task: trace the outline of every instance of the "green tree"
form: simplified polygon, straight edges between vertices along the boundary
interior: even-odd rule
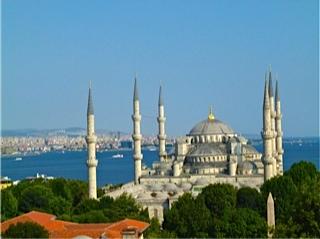
[[[199,197],[195,199],[188,193],[187,193],[180,197],[179,197],[178,201],[173,203],[171,210],[166,211],[164,217],[163,228],[168,231],[173,232],[179,237],[208,237],[208,227],[211,220],[210,212],[206,206],[203,198]]]
[[[240,208],[236,209],[227,209],[224,214],[222,218],[215,218],[210,229],[210,237],[239,238],[262,238],[266,237],[267,233],[267,226],[266,222],[264,218],[260,216],[260,214],[253,210],[248,208]]]
[[[158,220],[159,219],[153,218],[150,221],[150,225],[144,233],[144,237],[147,238],[161,238],[161,233],[160,224]]]
[[[210,184],[210,185],[202,189],[202,191],[199,195],[198,197],[203,198],[204,201],[206,206],[210,211],[213,216],[216,216],[221,217],[226,209],[233,208],[235,208],[236,204],[237,197],[236,196],[237,191],[236,191],[235,187],[229,184]]]
[[[10,189],[6,189],[1,192],[1,220],[5,220],[10,218],[16,216],[18,211],[18,202],[17,200]]]
[[[285,173],[285,175],[291,177],[295,185],[297,185],[297,186],[305,182],[313,179],[316,178],[317,174],[319,174],[314,164],[310,162],[305,161],[301,161],[298,163],[294,163],[291,167],[289,171]]]
[[[306,181],[299,187],[299,192],[294,200],[295,209],[292,215],[294,224],[298,226],[296,232],[299,237],[309,237],[320,238],[320,176],[317,177]]]
[[[240,208],[249,208],[254,210],[258,212],[263,215],[264,215],[265,204],[263,200],[262,196],[256,189],[248,187],[242,187],[244,188],[240,188],[237,192],[237,207]]]
[[[52,191],[55,195],[55,196],[59,196],[63,198],[68,201],[70,201],[72,200],[72,196],[70,188],[66,179],[62,178],[58,178],[49,181],[49,185]]]
[[[23,212],[28,212],[34,210],[40,210],[48,212],[51,212],[50,203],[50,201],[54,196],[51,190],[43,185],[36,185],[25,189],[22,191],[21,196],[19,202],[19,209]]]
[[[46,238],[50,237],[48,232],[45,228],[38,224],[33,222],[27,222],[23,223],[19,222],[16,224],[12,224],[2,235],[3,238]]]
[[[261,191],[265,204],[267,201],[267,197],[271,191],[275,204],[275,209],[276,221],[281,220],[289,219],[291,214],[293,216],[295,206],[293,201],[297,196],[297,188],[290,177],[286,176],[278,176],[272,178],[264,183],[261,187]]]
[[[112,205],[114,201],[114,199],[108,196],[104,196],[100,198],[99,202],[99,206],[101,209],[110,208]]]
[[[86,213],[93,210],[98,210],[99,208],[99,201],[94,199],[85,199],[77,205],[74,209],[73,213],[76,214],[81,214]]]
[[[72,220],[77,222],[80,223],[101,223],[109,221],[107,219],[104,215],[102,211],[98,210],[93,210],[82,214],[73,216],[72,219]]]
[[[53,197],[50,201],[50,212],[57,216],[59,216],[65,214],[70,215],[72,206],[71,201],[69,201],[64,198],[60,196],[56,197]]]
[[[68,180],[68,186],[71,192],[73,200],[72,203],[73,206],[77,206],[80,202],[86,199],[88,199],[88,184],[79,180]]]

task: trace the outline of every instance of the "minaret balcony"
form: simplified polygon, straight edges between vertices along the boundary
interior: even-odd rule
[[[269,130],[268,130],[261,132],[261,134],[262,138],[266,140],[271,139],[275,136],[273,136],[273,131]]]
[[[163,135],[159,135],[157,136],[158,140],[165,140],[166,139],[166,135],[165,134]]]
[[[132,137],[133,140],[141,140],[142,139],[142,135],[140,134],[133,134]]]
[[[166,117],[158,117],[157,119],[158,123],[162,123],[166,121]]]
[[[137,121],[141,121],[141,115],[139,114],[133,114],[132,116],[132,120]]]
[[[87,159],[87,163],[86,161],[88,167],[97,167],[98,163],[98,160],[94,160],[90,159],[88,161]]]
[[[97,137],[94,135],[89,135],[91,136],[86,136],[86,139],[85,137],[87,144],[96,143]]]
[[[142,160],[143,156],[142,154],[134,154],[133,157],[135,161],[138,160]]]
[[[262,160],[264,164],[269,164],[267,165],[273,164],[274,158],[270,156],[263,156],[263,159]]]

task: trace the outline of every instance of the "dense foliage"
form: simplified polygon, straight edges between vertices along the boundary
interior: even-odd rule
[[[23,223],[19,222],[16,224],[10,225],[10,226],[5,232],[2,236],[4,238],[46,238],[50,237],[48,232],[45,228],[38,224],[33,222],[27,222]]]
[[[1,210],[1,221],[6,220],[15,216],[34,210],[50,213],[55,215],[60,219],[83,223],[86,222],[112,222],[127,218],[138,219],[148,221],[148,215],[147,210],[142,209],[131,196],[124,194],[115,200],[109,197],[103,197],[99,200],[88,199],[88,186],[85,182],[74,180],[68,180],[60,178],[46,181],[41,179],[31,181],[23,181],[16,185],[2,191]]]
[[[286,238],[295,237],[320,237],[320,174],[312,163],[302,161],[293,165],[291,169],[282,176],[278,176],[269,180],[262,185],[260,191],[251,188],[245,187],[237,189],[230,185],[224,184],[218,184],[210,185],[204,188],[197,198],[193,198],[190,194],[186,194],[179,198],[179,200],[173,204],[171,209],[165,212],[163,227],[164,232],[174,233],[178,237],[212,237],[237,238],[241,237],[252,238],[263,238],[267,236],[266,213],[266,203],[269,192],[271,192],[273,196],[275,204],[276,226],[274,237]]]
[[[145,238],[206,237],[212,237],[237,238],[241,237],[252,238],[263,238],[267,236],[266,213],[266,203],[269,192],[273,195],[275,204],[276,226],[274,236],[283,238],[300,237],[320,237],[320,174],[312,164],[307,162],[302,162],[295,164],[282,176],[273,177],[261,186],[260,191],[246,187],[239,189],[227,184],[207,185],[197,197],[193,197],[190,193],[186,193],[173,203],[171,208],[165,211],[164,220],[162,227],[156,219],[150,220],[150,226],[145,233]],[[140,207],[132,197],[125,194],[116,199],[108,197],[102,197],[99,201],[88,198],[88,187],[86,183],[80,181],[60,179],[55,179],[50,181],[36,180],[32,182],[25,181],[2,191],[1,220],[5,220],[32,210],[39,210],[57,215],[59,219],[83,223],[112,222],[126,218],[133,218],[149,222],[147,210]],[[101,189],[98,195],[102,195]]]
[[[165,219],[163,225],[164,230],[175,232],[178,237],[214,237],[246,237],[250,238],[265,237],[267,233],[267,228],[265,219],[259,213],[254,203],[252,206],[252,198],[248,196],[241,198],[242,205],[237,206],[237,189],[230,185],[226,184],[216,184],[205,187],[195,200],[190,194],[184,194],[177,202],[173,203],[172,208],[165,213]],[[256,197],[255,193],[252,197]]]

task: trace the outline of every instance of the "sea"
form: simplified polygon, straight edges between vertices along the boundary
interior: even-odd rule
[[[59,151],[55,152],[50,152],[37,155],[21,156],[21,161],[15,157],[1,157],[1,176],[7,176],[13,180],[20,180],[30,176],[35,176],[37,173],[55,177],[60,177],[72,179],[87,180],[87,169],[86,165],[87,155],[86,151]],[[134,176],[133,158],[131,149],[124,150],[114,150],[101,152],[97,152],[98,165],[97,170],[97,183],[99,187],[109,184],[114,184],[125,183],[133,180]],[[312,162],[319,170],[320,165],[319,154],[319,137],[315,140],[291,141],[284,142],[284,169],[287,170],[295,163],[303,160]],[[143,156],[143,162],[146,166],[151,167],[153,162],[158,160],[158,150],[151,150],[146,148],[142,150]],[[262,143],[253,145],[261,153],[263,149]],[[117,157],[120,153],[124,157]]]

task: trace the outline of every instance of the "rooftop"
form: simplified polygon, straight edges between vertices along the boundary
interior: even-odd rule
[[[122,238],[122,235],[127,233],[127,230],[134,231],[137,238],[149,225],[148,223],[136,220],[130,219],[126,219],[113,223],[92,223],[82,224],[71,222],[64,221],[60,220],[56,220],[56,216],[51,214],[35,211],[30,212],[8,220],[1,223],[1,232],[6,231],[10,225],[15,224],[19,222],[25,222],[29,221],[37,223],[44,227],[49,233],[49,238],[72,238],[77,237],[88,238],[86,237],[95,238],[99,238],[102,236],[109,238]]]

